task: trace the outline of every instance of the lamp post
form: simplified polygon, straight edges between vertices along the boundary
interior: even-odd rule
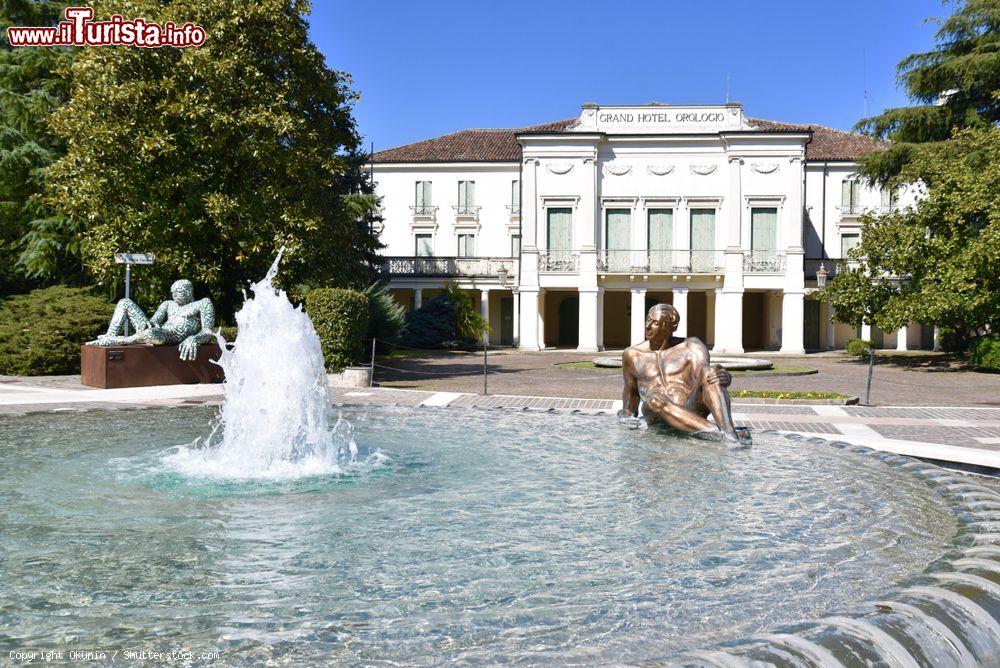
[[[822,261],[820,266],[816,273],[817,287],[821,290],[825,288],[829,272],[825,267]]]
[[[134,264],[141,265],[149,265],[153,264],[155,259],[153,254],[149,253],[115,253],[115,262],[119,264],[125,264],[126,268],[125,281],[125,299],[130,299],[131,266]],[[124,335],[129,336],[129,325],[127,317],[124,322]]]

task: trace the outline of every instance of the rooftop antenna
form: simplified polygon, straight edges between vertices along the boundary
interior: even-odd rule
[[[863,88],[864,110],[864,118],[869,118],[869,98],[867,86],[866,69],[866,51],[864,48],[862,52],[863,58]]]
[[[726,94],[725,99],[727,106],[730,102],[730,76],[727,72],[726,81]]]

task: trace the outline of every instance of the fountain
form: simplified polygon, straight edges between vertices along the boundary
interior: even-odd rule
[[[238,343],[219,360],[226,370],[226,399],[221,411],[196,408],[0,417],[0,609],[2,654],[71,647],[219,653],[223,663],[440,664],[673,664],[692,668],[842,666],[942,667],[995,666],[1000,655],[1000,497],[990,485],[922,462],[841,443],[757,433],[752,449],[734,450],[649,429],[621,430],[611,416],[554,416],[499,411],[389,407],[344,408],[345,420],[333,411],[318,340],[307,316],[272,285],[278,259],[238,313]]]
[[[293,306],[284,292],[273,285],[282,254],[283,247],[264,278],[251,286],[252,295],[236,315],[238,334],[236,344],[231,351],[221,334],[215,334],[223,352],[219,362],[225,372],[225,398],[216,426],[207,437],[168,455],[167,461],[183,474],[221,478],[292,478],[343,473],[344,466],[358,463],[359,452],[349,423],[333,414],[333,404],[319,339],[308,316],[298,307]],[[378,453],[364,452],[365,459],[378,458]]]

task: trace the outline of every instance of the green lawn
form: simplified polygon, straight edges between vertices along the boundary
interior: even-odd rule
[[[776,391],[777,390],[730,390],[730,396],[735,399],[742,398],[796,399],[847,399],[851,397],[838,393],[826,391],[804,392]]]

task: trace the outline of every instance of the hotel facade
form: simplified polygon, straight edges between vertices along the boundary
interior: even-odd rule
[[[470,292],[491,327],[491,343],[531,350],[565,346],[584,352],[623,348],[642,341],[646,308],[657,302],[671,303],[682,316],[678,335],[697,336],[719,353],[772,350],[789,353],[838,348],[858,336],[901,350],[933,347],[933,328],[912,324],[896,332],[878,332],[834,322],[831,307],[814,298],[820,265],[835,276],[836,262],[859,241],[860,214],[912,205],[914,191],[888,192],[867,187],[855,174],[859,155],[883,147],[871,138],[813,125],[797,125],[749,118],[739,104],[708,106],[604,106],[585,104],[575,119],[516,129],[473,129],[374,153],[373,176],[382,204],[383,275],[396,299],[408,309],[417,308],[451,280]]]

